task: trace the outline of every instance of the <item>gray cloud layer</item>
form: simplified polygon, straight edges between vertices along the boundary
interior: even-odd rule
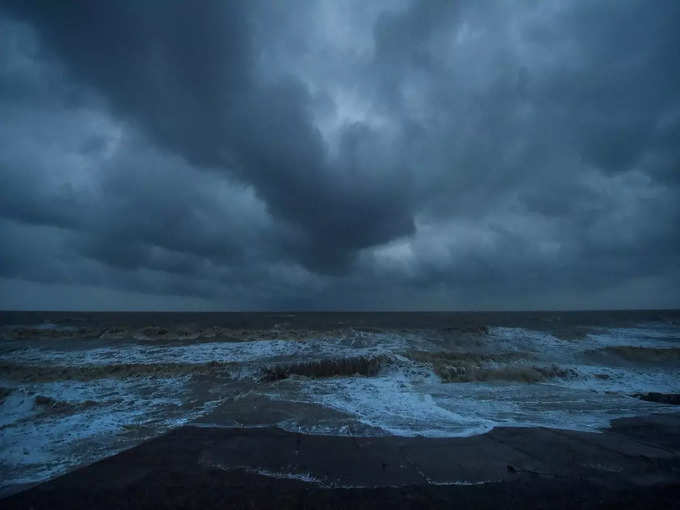
[[[618,2],[322,2],[126,2],[0,2],[0,29],[6,42],[0,64],[0,307],[299,308],[398,308],[417,309],[647,307],[680,307],[680,67],[680,8],[675,1],[630,1]]]

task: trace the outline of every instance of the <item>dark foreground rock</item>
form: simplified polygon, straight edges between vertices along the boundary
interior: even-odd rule
[[[485,435],[466,438],[438,439],[388,437],[366,438],[307,436],[271,429],[181,428],[127,451],[0,501],[0,508],[353,508],[640,508],[680,508],[680,415],[657,415],[653,417],[615,420],[609,430],[599,434],[537,428],[498,428]]]

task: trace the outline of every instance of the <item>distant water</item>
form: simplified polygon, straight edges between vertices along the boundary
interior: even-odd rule
[[[650,392],[680,393],[680,311],[646,311],[636,312],[532,313],[317,313],[209,314],[0,312],[0,483],[6,485],[42,480],[124,449],[181,424],[239,427],[275,426],[307,434],[460,436],[483,433],[496,426],[541,426],[582,430],[600,430],[616,417],[675,411],[677,407],[640,400],[633,395]]]

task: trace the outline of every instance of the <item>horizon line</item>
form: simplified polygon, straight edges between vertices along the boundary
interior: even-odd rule
[[[137,310],[133,309],[103,309],[99,310],[75,309],[2,309],[0,313],[443,313],[567,313],[602,312],[680,312],[680,307],[676,308],[603,308],[581,309],[574,308],[554,309],[509,309],[447,310],[422,310],[400,309],[389,310],[379,309],[321,309],[317,310],[309,309],[295,309],[211,310],[192,310],[186,309],[182,310],[162,309]]]

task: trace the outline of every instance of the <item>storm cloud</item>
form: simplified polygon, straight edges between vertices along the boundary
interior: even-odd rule
[[[198,2],[2,2],[0,6],[0,258],[0,308],[307,309],[478,309],[680,307],[680,5],[675,1],[571,2]]]

